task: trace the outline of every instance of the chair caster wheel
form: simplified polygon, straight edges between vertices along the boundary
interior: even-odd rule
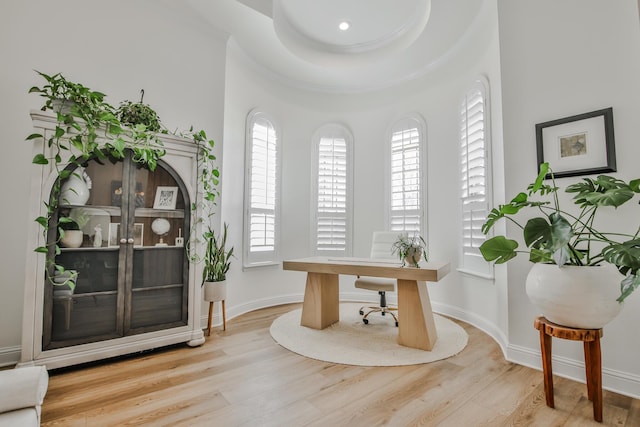
[[[362,310],[360,310],[359,313],[360,315],[364,315],[364,311]]]
[[[398,327],[398,322],[395,322],[395,326]]]
[[[381,312],[381,315],[384,316],[387,314],[385,312]]]
[[[363,319],[364,324],[368,324],[369,323],[368,319]]]

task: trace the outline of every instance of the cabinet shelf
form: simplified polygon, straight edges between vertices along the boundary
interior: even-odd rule
[[[135,208],[135,217],[144,217],[153,218],[157,217],[170,218],[184,218],[185,214],[183,209],[168,210],[164,209],[142,208]],[[101,213],[107,212],[111,217],[120,217],[122,214],[122,209],[118,206],[87,205],[72,205],[62,204],[58,206],[63,209],[85,209],[89,215],[92,210]]]

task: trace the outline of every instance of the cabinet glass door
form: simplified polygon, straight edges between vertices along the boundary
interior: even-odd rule
[[[154,172],[139,167],[135,171],[135,184],[137,189],[144,189],[145,195],[150,195],[135,205],[133,224],[129,224],[129,236],[133,236],[133,265],[130,298],[126,305],[128,312],[127,317],[130,321],[125,321],[126,333],[138,333],[187,324],[188,263],[184,245],[185,230],[189,230],[188,213],[189,204],[185,199],[186,192],[181,180],[161,161]]]
[[[46,281],[43,339],[43,349],[49,349],[121,336],[123,331],[121,319],[118,313],[122,311],[121,288],[119,281],[119,245],[115,234],[121,221],[123,166],[122,162],[106,162],[102,164],[92,160],[83,168],[74,168],[71,176],[62,186],[57,214],[53,217],[49,240],[59,239],[60,252],[54,261],[65,268],[65,274],[54,276],[54,282],[64,282],[65,278],[71,276],[75,278],[75,289],[71,290],[68,286],[58,286]],[[71,217],[79,230],[65,230],[62,240],[55,226],[59,217]],[[77,234],[78,238],[74,242],[72,237]]]

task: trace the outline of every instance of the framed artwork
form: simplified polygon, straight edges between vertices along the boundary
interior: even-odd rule
[[[166,186],[160,186],[156,188],[156,193],[153,208],[156,209],[175,209],[177,200],[178,187]]]
[[[608,108],[537,124],[535,125],[536,133],[538,169],[541,163],[548,162],[555,177],[563,177],[593,174],[616,171],[615,147],[612,108]]]
[[[109,223],[109,228],[108,247],[115,247],[120,245],[120,223]],[[143,246],[143,241],[144,223],[134,223],[134,236],[133,234],[134,243],[133,241],[134,246]]]

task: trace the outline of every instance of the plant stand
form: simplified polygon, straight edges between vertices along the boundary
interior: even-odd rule
[[[212,320],[214,308],[214,301],[210,301],[209,304],[208,320],[207,331],[208,329],[207,335],[210,336],[211,334],[212,324]],[[223,331],[226,331],[226,317],[225,300],[221,300],[221,309],[223,321]]]
[[[600,339],[603,334],[603,329],[583,329],[567,327],[550,322],[544,316],[539,316],[534,321],[534,328],[540,331],[540,339],[546,401],[547,406],[554,408],[553,380],[551,355],[552,351],[552,337],[579,341],[583,341],[585,362],[587,390],[588,397],[593,403],[593,416],[596,421],[602,422],[602,379]]]

